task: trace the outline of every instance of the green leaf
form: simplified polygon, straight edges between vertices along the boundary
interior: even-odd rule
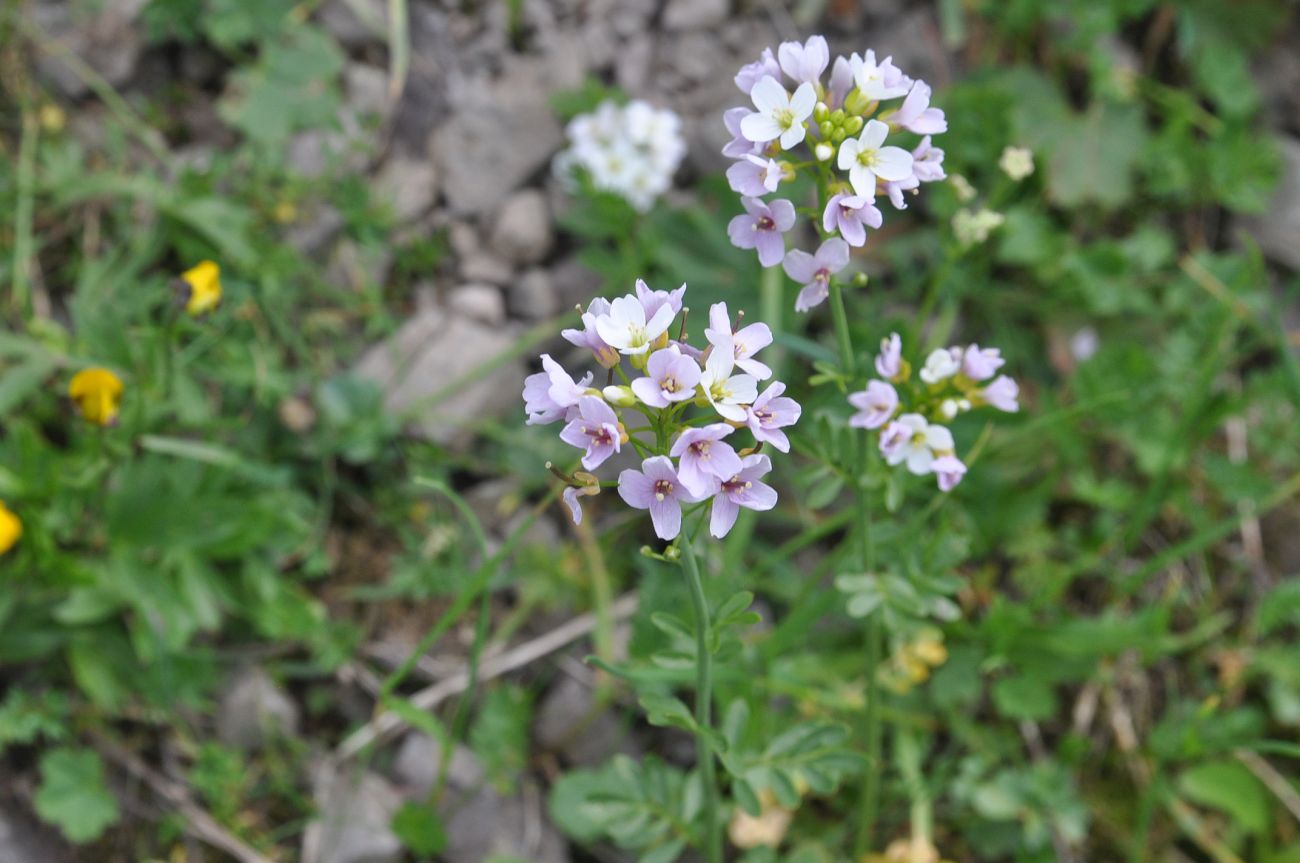
[[[1242,764],[1234,760],[1222,760],[1201,764],[1184,771],[1178,779],[1179,791],[1193,802],[1226,812],[1242,830],[1252,833],[1262,833],[1269,829],[1271,818],[1268,794],[1261,782]]]
[[[413,802],[408,802],[398,809],[391,823],[393,832],[406,848],[419,855],[430,856],[438,854],[446,847],[447,837],[441,821],[432,807]]]
[[[1017,675],[1001,678],[995,683],[993,689],[993,700],[1000,713],[1008,718],[1015,719],[1042,720],[1049,718],[1055,714],[1057,706],[1056,698],[1050,682],[1032,675],[1022,673]]]
[[[470,733],[470,746],[484,766],[493,785],[501,793],[508,793],[514,790],[518,778],[526,766],[529,753],[529,730],[532,718],[532,711],[528,691],[516,686],[500,686],[488,692],[477,712],[476,719]]]
[[[1055,203],[1067,207],[1095,204],[1111,208],[1121,206],[1134,193],[1133,169],[1145,146],[1146,130],[1141,110],[1136,106],[1097,102],[1084,114],[1069,118],[1048,159],[1048,194]]]
[[[598,770],[579,770],[562,775],[552,788],[548,807],[553,821],[567,834],[585,843],[606,837],[622,848],[669,863],[680,855],[689,839],[693,844],[697,838],[693,825],[700,811],[701,799],[698,777],[694,774],[690,776],[653,758],[638,763],[625,756],[617,756]]]
[[[120,817],[117,802],[106,786],[104,765],[98,754],[88,749],[61,747],[44,754],[40,760],[41,785],[35,796],[35,809],[42,819],[58,827],[69,840],[84,844],[97,838]]]

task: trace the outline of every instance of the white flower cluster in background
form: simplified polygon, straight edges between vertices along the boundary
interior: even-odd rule
[[[671,187],[673,176],[686,152],[679,116],[671,110],[656,108],[643,100],[635,100],[623,105],[610,101],[603,102],[594,112],[576,117],[568,125],[566,131],[570,146],[556,156],[553,166],[556,175],[570,184],[575,181],[577,171],[584,171],[596,188],[619,195],[640,211],[647,211],[657,198]]]

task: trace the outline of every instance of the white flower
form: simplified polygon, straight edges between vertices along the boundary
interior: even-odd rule
[[[856,194],[867,197],[875,197],[877,178],[887,181],[901,181],[911,176],[913,157],[907,150],[892,146],[882,146],[888,134],[888,125],[877,120],[869,120],[858,139],[847,139],[840,146],[837,165],[840,169],[849,171],[850,182]]]
[[[967,247],[985,242],[992,231],[1004,223],[1005,217],[1000,213],[984,208],[975,212],[963,207],[955,213],[952,220],[953,229],[960,245]]]
[[[700,385],[708,401],[723,418],[737,422],[745,422],[747,414],[743,406],[753,403],[757,396],[757,380],[750,374],[732,375],[735,364],[735,349],[730,337],[714,344],[705,363]]]
[[[999,160],[999,167],[1008,177],[1017,182],[1033,174],[1034,170],[1033,154],[1028,148],[1009,146],[1004,149]]]
[[[961,363],[959,358],[955,357],[949,349],[935,349],[927,358],[924,366],[919,373],[920,378],[927,384],[933,384],[953,376],[961,369]]]
[[[905,462],[908,471],[916,475],[923,475],[930,473],[936,459],[954,453],[954,441],[950,431],[945,426],[929,423],[922,415],[911,413],[901,415],[881,433],[880,450],[891,467]]]
[[[672,111],[656,108],[638,99],[623,107],[611,101],[603,103],[592,113],[580,116],[571,121],[566,131],[571,146],[555,156],[552,169],[571,191],[575,186],[574,175],[576,168],[585,171],[596,188],[613,193],[627,200],[638,210],[648,210],[655,200],[671,187],[672,177],[686,152],[680,118]]]
[[[849,62],[856,88],[865,96],[876,101],[901,97],[907,94],[913,82],[892,64],[892,58],[887,58],[878,65],[876,61],[874,51],[868,50],[864,59],[856,54],[851,55]]]
[[[757,83],[751,93],[751,97],[757,110],[741,120],[741,133],[745,139],[758,143],[765,143],[779,138],[781,149],[789,150],[804,140],[806,133],[804,122],[812,115],[816,100],[816,92],[813,86],[807,83],[801,84],[792,96],[769,74]]]
[[[649,321],[646,320],[644,309],[640,301],[634,296],[628,295],[614,300],[608,313],[598,316],[596,320],[596,330],[601,339],[624,355],[643,355],[653,342],[666,332],[675,315],[671,307],[666,304],[660,307]]]

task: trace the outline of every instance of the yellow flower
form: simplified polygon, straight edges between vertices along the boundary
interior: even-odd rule
[[[122,381],[110,370],[99,367],[91,367],[78,372],[72,379],[69,386],[69,395],[76,403],[86,421],[102,426],[109,426],[115,424],[119,411],[119,405],[123,389]]]
[[[0,500],[0,556],[11,549],[18,541],[22,534],[22,521],[5,506],[4,502]]]
[[[220,268],[214,261],[205,260],[180,275],[187,288],[184,295],[186,311],[192,316],[198,317],[212,310],[221,302],[222,290],[220,282]]]
[[[765,788],[759,795],[761,810],[759,817],[752,816],[737,806],[728,827],[728,836],[737,848],[750,849],[762,846],[777,848],[783,841],[793,818],[793,812],[780,806],[772,792]]]

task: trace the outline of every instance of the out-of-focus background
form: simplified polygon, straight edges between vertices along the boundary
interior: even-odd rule
[[[726,239],[739,203],[723,179],[724,109],[747,103],[731,79],[766,46],[824,32],[834,54],[871,49],[931,84],[951,126],[943,140],[949,177],[869,239],[853,309],[858,344],[873,344],[925,300],[962,339],[1000,346],[1022,387],[1022,413],[987,436],[979,423],[956,427],[961,450],[980,449],[968,480],[941,505],[918,483],[903,491],[925,528],[884,527],[880,539],[925,593],[961,612],[888,646],[889,721],[908,748],[885,774],[884,836],[906,837],[917,799],[928,801],[934,844],[951,861],[1300,861],[1300,580],[1300,363],[1300,24],[1286,0],[939,0],[544,0],[6,0],[0,10],[0,720],[0,862],[224,860],[341,863],[669,860],[694,750],[683,733],[646,724],[627,686],[583,658],[645,670],[671,640],[649,617],[685,605],[673,576],[637,552],[649,528],[601,497],[575,529],[552,499],[544,463],[572,451],[524,423],[519,394],[536,353],[570,354],[556,334],[592,296],[626,293],[635,278],[757,311],[759,266]],[[745,701],[753,719],[754,769],[785,771],[762,742],[798,722],[854,723],[865,691],[856,630],[835,587],[847,496],[836,478],[798,461],[844,416],[842,395],[802,383],[833,342],[823,316],[794,316],[792,286],[772,320],[809,442],[775,472],[783,501],[757,531],[747,518],[716,554],[717,594],[753,589],[763,618],[720,671],[721,702]],[[634,206],[555,169],[571,118],[631,98],[677,113],[686,152],[663,194]],[[799,806],[728,826],[738,859],[845,860],[851,796],[799,791]],[[75,373],[92,365],[112,371],[116,422],[99,427],[67,396]],[[179,277],[204,259],[220,265],[221,305],[199,316],[185,311],[195,287]],[[1033,174],[1013,179],[998,164],[1008,145],[1032,152]],[[487,649],[470,674],[476,628]]]

